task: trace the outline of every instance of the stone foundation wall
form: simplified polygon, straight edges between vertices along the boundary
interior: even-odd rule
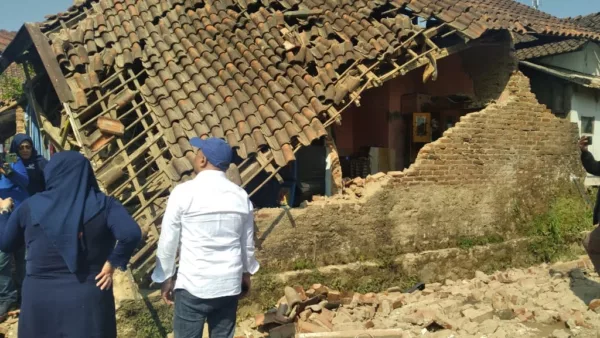
[[[514,220],[515,207],[527,206],[525,213],[532,215],[542,213],[555,196],[572,192],[569,174],[582,174],[576,145],[577,127],[567,121],[554,117],[546,107],[539,104],[529,88],[529,80],[519,72],[513,72],[498,100],[479,112],[468,114],[441,138],[423,148],[412,166],[403,173],[393,173],[387,184],[361,201],[349,202],[331,200],[314,203],[305,208],[287,211],[276,209],[258,211],[256,217],[259,250],[258,255],[263,267],[279,270],[289,270],[391,257],[401,254],[455,247],[462,241],[497,242],[521,236]]]

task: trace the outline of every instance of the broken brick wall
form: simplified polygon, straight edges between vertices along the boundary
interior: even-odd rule
[[[418,155],[416,163],[402,173],[394,173],[390,182],[363,202],[343,203],[332,200],[315,203],[303,209],[288,211],[277,209],[259,211],[256,216],[258,231],[259,258],[264,266],[280,270],[294,269],[294,260],[301,259],[317,266],[346,263],[380,258],[384,256],[454,247],[459,239],[496,234],[505,239],[518,237],[512,217],[515,204],[527,199],[534,202],[529,210],[532,214],[540,212],[568,181],[569,174],[581,174],[576,144],[577,127],[567,121],[554,117],[546,107],[539,104],[530,90],[529,81],[522,73],[512,71],[509,75],[503,91],[495,94],[497,100],[482,111],[466,115],[440,139],[426,146]],[[502,83],[503,79],[498,79],[487,83]]]
[[[336,143],[341,156],[355,155],[366,148],[373,147],[389,148],[394,156],[393,170],[401,170],[410,164],[407,135],[411,133],[412,113],[417,112],[412,110],[413,94],[422,94],[434,97],[442,97],[450,95],[462,95],[472,98],[474,107],[481,107],[493,100],[498,99],[506,84],[512,70],[516,69],[516,64],[511,56],[511,41],[509,36],[500,36],[499,41],[492,45],[475,46],[437,61],[438,77],[435,81],[431,80],[423,82],[423,68],[385,82],[382,86],[371,89],[360,95],[360,106],[351,106],[342,115],[341,124],[334,127]],[[448,108],[441,111],[425,111],[432,113],[440,113],[439,126],[445,126],[448,117],[457,118],[465,113],[460,111],[451,112]]]

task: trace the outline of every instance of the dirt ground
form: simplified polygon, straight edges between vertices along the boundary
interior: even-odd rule
[[[588,258],[582,257],[574,261],[549,265],[541,265],[523,269],[512,269],[489,275],[479,272],[471,280],[447,280],[442,283],[427,284],[424,290],[405,295],[394,288],[378,294],[351,294],[351,301],[336,309],[328,310],[326,304],[312,306],[296,318],[297,325],[305,330],[326,332],[373,329],[400,329],[403,337],[435,337],[439,338],[460,337],[496,338],[525,337],[600,337],[600,277],[592,271]],[[253,338],[266,337],[257,325],[255,318],[239,322],[235,337]],[[18,316],[12,316],[0,325],[0,337],[17,338]],[[330,290],[332,295],[340,293]],[[311,287],[305,293],[311,293]]]
[[[409,294],[403,294],[393,289],[378,294],[352,295],[352,301],[334,310],[327,310],[327,305],[313,307],[297,316],[296,326],[307,329],[303,332],[354,331],[369,329],[401,329],[402,337],[476,337],[480,338],[539,337],[600,337],[600,299],[600,282],[600,277],[592,271],[590,261],[583,257],[575,261],[503,271],[490,275],[478,272],[475,278],[470,280],[447,280],[442,283],[428,284],[424,290]],[[257,330],[256,319],[250,319],[241,323],[236,335],[240,337],[262,337],[267,335]]]

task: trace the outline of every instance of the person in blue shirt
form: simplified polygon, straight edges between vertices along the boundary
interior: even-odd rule
[[[11,261],[14,256],[17,272],[17,282],[19,286],[24,278],[25,262],[25,250],[24,243],[18,243],[19,250],[16,250],[13,254],[0,251],[0,320],[2,320],[11,309],[17,306],[19,297],[18,288],[12,277]],[[0,199],[12,199],[15,208],[26,199],[29,197],[27,189],[29,182],[27,171],[22,160],[18,159],[16,163],[8,164],[0,163]]]
[[[21,312],[19,316],[18,333],[19,338],[86,337],[117,338],[115,307],[112,285],[114,269],[126,270],[128,262],[141,239],[141,230],[135,221],[117,200],[101,192],[89,160],[76,151],[63,151],[54,155],[44,170],[46,190],[28,198],[17,208],[10,210],[11,200],[0,200],[0,251],[13,252],[21,242],[27,243],[27,268],[22,290]]]
[[[24,165],[27,171],[29,182],[26,186],[30,197],[45,190],[45,185],[43,171],[48,162],[43,156],[39,155],[33,145],[33,141],[28,135],[22,134],[17,134],[13,139],[9,152],[17,154]]]

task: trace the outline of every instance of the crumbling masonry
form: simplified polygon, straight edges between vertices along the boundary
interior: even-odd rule
[[[267,265],[279,270],[291,270],[295,259],[311,260],[317,266],[348,263],[377,257],[379,251],[390,250],[395,254],[414,253],[455,246],[457,238],[482,236],[495,234],[505,239],[517,236],[511,219],[514,206],[524,202],[533,214],[541,211],[550,200],[562,182],[568,182],[570,174],[581,174],[576,145],[577,127],[566,121],[555,117],[544,106],[539,104],[530,90],[528,78],[519,72],[513,72],[504,90],[497,101],[481,111],[462,117],[460,122],[440,139],[422,149],[415,164],[403,172],[389,173],[387,182],[378,191],[363,199],[352,203],[336,198],[317,201],[303,209],[293,210],[284,215],[278,210],[262,210],[257,213],[258,234],[260,246],[259,259]],[[434,269],[444,269],[444,262],[432,263]],[[421,268],[423,274],[430,273],[426,267]]]

